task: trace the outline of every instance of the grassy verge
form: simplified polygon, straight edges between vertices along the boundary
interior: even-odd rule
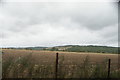
[[[54,78],[55,76],[55,65],[39,64],[41,63],[37,64],[36,63],[35,61],[34,63],[33,54],[31,53],[25,56],[20,57],[16,59],[13,58],[15,57],[9,56],[5,57],[8,59],[4,59],[3,62],[3,70],[2,75],[3,73],[3,78]],[[83,63],[78,64],[71,62],[73,61],[68,60],[67,64],[64,63],[65,60],[64,55],[59,55],[59,59],[58,72],[58,78],[107,78],[108,66],[107,67],[108,63],[108,59],[103,60],[103,62],[97,63],[93,62],[95,63],[90,62],[90,58],[89,56],[85,56],[87,57],[82,61]],[[120,70],[116,67],[119,65],[111,65],[111,70],[110,77],[113,78],[120,78]]]

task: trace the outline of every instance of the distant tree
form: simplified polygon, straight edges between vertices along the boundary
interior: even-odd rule
[[[45,48],[43,48],[43,50],[48,50]]]
[[[58,48],[53,47],[52,49],[51,47],[51,51],[58,51]]]

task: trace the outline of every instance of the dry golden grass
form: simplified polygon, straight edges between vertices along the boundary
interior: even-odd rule
[[[4,67],[3,73],[3,77],[10,78],[14,78],[12,77],[19,78],[27,78],[31,77],[40,78],[52,78],[54,77],[55,67],[56,53],[59,53],[59,64],[61,64],[63,65],[59,68],[60,74],[63,74],[62,77],[73,77],[73,75],[76,79],[76,77],[80,78],[82,74],[82,77],[88,77],[96,75],[95,72],[90,72],[90,71],[94,71],[94,69],[98,69],[94,67],[96,66],[88,65],[90,63],[94,64],[98,63],[99,64],[104,66],[101,68],[100,69],[104,71],[106,71],[107,70],[106,63],[102,63],[106,60],[104,59],[111,59],[113,68],[112,67],[112,70],[116,70],[118,69],[113,69],[114,68],[116,68],[118,64],[118,54],[111,54],[95,53],[73,52],[51,51],[45,51],[39,50],[41,51],[35,50],[26,50],[8,49],[4,49],[2,50],[3,54],[2,56],[3,62],[3,69]],[[99,73],[100,75],[98,76],[102,76],[108,74],[104,72],[103,73]],[[86,57],[89,58],[89,62],[84,62],[87,60]],[[79,71],[77,69],[81,70],[82,73],[79,73]],[[67,65],[72,65],[70,66],[65,66]],[[62,73],[65,71],[67,73]],[[52,66],[52,67],[49,66],[53,65]],[[79,66],[80,64],[80,68]],[[45,66],[46,65],[48,66]],[[89,75],[88,73],[89,72]]]
[[[12,56],[17,59],[19,57],[25,56],[31,53],[32,53],[32,61],[40,63],[40,64],[48,62],[46,63],[50,64],[48,63],[53,64],[55,61],[55,56],[57,52],[59,53],[59,56],[64,56],[64,61],[72,61],[74,63],[81,63],[83,60],[84,58],[85,60],[86,56],[89,56],[90,62],[101,62],[105,59],[108,58],[106,59],[110,58],[113,63],[118,63],[118,54],[110,54],[96,53],[91,53],[77,52],[63,52],[59,51],[61,52],[56,51],[45,51],[31,50],[23,50],[9,49],[3,49],[2,51],[4,52],[3,59],[3,60],[8,58],[5,57],[10,56]]]

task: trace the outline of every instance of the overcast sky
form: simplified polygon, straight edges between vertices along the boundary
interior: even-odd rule
[[[18,2],[14,0],[5,0],[0,3],[0,47],[11,47],[34,46],[48,46],[69,45],[93,45],[114,46],[118,46],[118,7],[117,3],[110,2],[107,0],[105,0],[109,2],[59,2],[39,2],[32,0],[24,2],[23,0],[18,0]]]

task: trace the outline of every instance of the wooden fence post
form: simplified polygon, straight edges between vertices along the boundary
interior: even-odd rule
[[[58,72],[58,53],[56,53],[56,61],[55,72],[55,76],[56,80],[57,80]]]
[[[110,78],[110,69],[111,59],[108,59],[108,74],[107,78]]]

